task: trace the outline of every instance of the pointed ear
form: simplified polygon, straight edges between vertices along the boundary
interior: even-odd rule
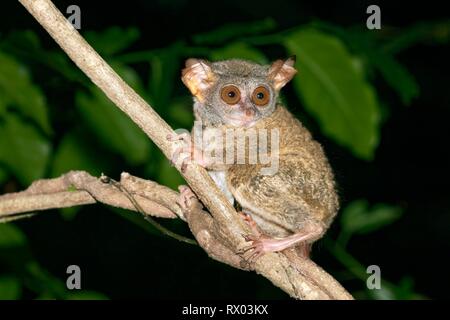
[[[269,69],[268,76],[268,80],[272,81],[274,88],[278,91],[286,84],[290,81],[297,72],[297,71],[294,67],[296,57],[292,56],[286,60],[278,60],[274,61]]]
[[[194,96],[202,102],[204,101],[204,94],[207,89],[214,83],[215,77],[208,62],[204,60],[189,58],[185,63],[185,67],[182,71],[182,81],[191,92],[193,96]]]

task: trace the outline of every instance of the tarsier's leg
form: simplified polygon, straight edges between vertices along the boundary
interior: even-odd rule
[[[277,252],[295,246],[298,253],[305,257],[309,257],[311,246],[310,241],[320,237],[324,230],[322,226],[315,223],[311,223],[307,225],[300,231],[294,234],[284,238],[272,238],[263,234],[251,216],[249,212],[244,209],[238,213],[249,226],[252,232],[252,235],[244,235],[245,240],[251,242],[252,244],[240,251],[244,254],[247,254],[248,260],[253,261],[268,252]],[[188,186],[181,185],[183,186],[179,186],[180,196],[177,201],[183,211],[188,210],[192,205],[193,201],[198,201],[197,197]]]
[[[320,224],[311,222],[301,230],[291,235],[284,238],[273,238],[265,236],[256,237],[252,235],[245,236],[246,241],[251,242],[251,245],[243,249],[241,253],[247,254],[249,260],[254,260],[268,252],[277,252],[291,247],[298,246],[301,254],[307,257],[309,256],[310,247],[310,243],[321,236],[324,230],[324,229]]]

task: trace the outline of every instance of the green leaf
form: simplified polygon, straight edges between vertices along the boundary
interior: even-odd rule
[[[146,96],[146,91],[142,85],[142,81],[140,77],[136,71],[132,68],[129,67],[125,64],[118,62],[114,60],[110,60],[112,61],[107,61],[114,70],[116,72],[123,78],[125,82],[129,85],[140,95],[145,98]]]
[[[419,95],[419,87],[413,76],[409,72],[409,71],[395,60],[392,56],[383,53],[379,50],[374,50],[369,55],[373,64],[374,64],[385,80],[398,94],[405,105],[409,105],[412,99],[413,99]]]
[[[71,207],[63,208],[59,209],[59,213],[60,212],[62,217],[65,221],[69,221],[69,222],[75,219],[79,211],[82,209],[81,206],[77,206],[79,207]]]
[[[38,296],[34,299],[37,300],[56,300],[55,296],[51,293],[47,291],[42,291],[44,292],[38,292]]]
[[[153,104],[158,111],[163,112],[167,110],[169,102],[172,96],[174,78],[178,78],[179,72],[179,63],[181,48],[181,43],[177,43],[156,53],[149,59],[150,66],[149,89],[152,104]]]
[[[397,62],[395,58],[390,54],[381,50],[372,33],[357,31],[351,32],[342,32],[346,37],[348,42],[354,49],[359,54],[363,57],[370,68],[375,68],[381,75],[389,86],[394,89],[401,99],[403,104],[408,105],[411,101],[413,99],[419,95],[419,87],[413,76],[404,66]]]
[[[27,185],[35,180],[43,177],[46,169],[51,149],[49,142],[31,125],[22,121],[20,118],[13,114],[9,114],[0,121],[0,162],[7,166],[10,170],[19,180],[23,185]]]
[[[176,190],[179,185],[184,184],[186,183],[180,174],[170,163],[165,157],[161,157],[159,163],[160,163],[158,172],[157,173],[157,178],[156,180],[163,185],[164,185],[175,190]]]
[[[51,131],[47,108],[44,96],[38,87],[37,87],[32,83],[27,69],[13,58],[1,52],[0,53],[0,96],[4,96],[0,104],[7,104],[18,109],[22,114],[30,118],[38,124],[46,133],[50,133]],[[2,107],[0,107],[0,114]]]
[[[65,173],[71,170],[83,170],[97,176],[101,174],[107,167],[106,161],[102,161],[102,158],[95,154],[84,142],[82,136],[77,134],[74,132],[70,132],[63,137],[55,152],[51,171],[51,175],[55,177]]]
[[[368,294],[377,300],[421,300],[430,299],[425,296],[414,291],[414,279],[408,276],[403,276],[398,284],[392,284],[382,283],[381,289],[377,290],[367,290]]]
[[[70,300],[108,300],[109,298],[105,295],[101,293],[94,291],[83,290],[81,291],[74,291],[67,294],[67,299]]]
[[[11,45],[22,47],[25,47],[31,50],[42,50],[40,39],[34,31],[30,30],[15,30],[10,32],[9,32],[1,44],[7,47]]]
[[[237,58],[249,60],[262,64],[267,63],[267,58],[258,50],[242,42],[236,42],[222,48],[213,50],[210,55],[211,60],[216,60],[235,59]]]
[[[65,299],[67,295],[68,291],[64,282],[50,274],[47,270],[43,269],[36,261],[32,260],[25,264],[25,271],[27,276],[26,281],[26,286],[31,290],[36,293],[40,294],[39,298],[45,297],[47,299]]]
[[[395,293],[392,288],[382,286],[380,289],[368,290],[369,296],[370,296],[375,300],[395,300]]]
[[[99,52],[103,54],[110,55],[117,53],[127,48],[140,37],[139,29],[133,27],[124,29],[116,26],[109,28],[102,32],[95,32],[93,31],[85,32],[84,35],[87,41]]]
[[[419,87],[413,76],[406,68],[396,61],[390,53],[382,51],[372,32],[356,30],[347,31],[343,30],[340,32],[341,36],[345,38],[354,51],[361,55],[369,65],[368,67],[375,68],[381,75],[389,86],[396,91],[405,105],[410,104],[411,100],[419,95]]]
[[[402,100],[403,104],[409,104],[412,99],[418,96],[419,92],[419,87],[413,76],[409,72],[406,68],[396,61],[392,54],[384,50],[380,49],[380,45],[375,36],[374,33],[365,29],[355,28],[348,29],[325,22],[317,21],[313,24],[321,29],[332,33],[344,40],[348,46],[366,62],[366,72],[370,71],[374,68],[378,70],[387,83],[395,90]]]
[[[2,49],[6,52],[10,52],[16,56],[22,58],[26,61],[38,62],[37,64],[48,67],[59,73],[71,81],[83,84],[86,82],[86,77],[76,66],[65,53],[60,50],[51,51],[45,50],[41,47],[40,40],[36,34],[36,33],[30,30],[17,30],[9,33],[5,40],[0,43],[0,50]]]
[[[396,298],[398,300],[406,300],[413,299],[418,296],[417,295],[414,291],[414,279],[409,276],[403,276],[395,290]]]
[[[92,131],[101,141],[103,145],[111,150],[120,154],[132,165],[136,165],[144,163],[148,158],[150,149],[146,136],[126,115],[115,106],[100,92],[96,89],[93,89],[93,95],[88,95],[79,91],[76,96],[76,103],[79,111],[82,116],[84,121],[90,126]]]
[[[417,83],[414,78],[407,69],[397,62],[391,54],[380,49],[380,45],[372,32],[368,32],[367,30],[353,29],[348,30],[340,27],[328,24],[322,25],[323,27],[333,32],[344,40],[352,49],[356,53],[367,63],[367,69],[374,68],[378,71],[387,83],[390,86],[395,90],[402,100],[403,104],[409,104],[412,99],[418,96],[419,92],[419,88]]]
[[[263,19],[265,20],[240,23],[231,23],[220,27],[211,31],[204,33],[196,35],[193,38],[194,42],[201,45],[211,45],[229,42],[232,38],[240,37],[246,35],[252,35],[270,31],[276,27],[276,24],[274,20],[270,18]]]
[[[0,95],[0,117],[6,113],[7,109],[7,105],[9,104],[9,100],[5,95],[1,94]]]
[[[450,20],[444,20],[442,21],[422,21],[403,29],[398,35],[394,37],[383,46],[383,51],[395,54],[405,50],[421,42],[443,44],[450,42]]]
[[[19,273],[22,269],[24,264],[28,262],[32,257],[28,246],[28,242],[25,234],[17,226],[12,223],[0,223],[0,265],[7,266],[8,270],[15,270]]]
[[[312,29],[304,29],[290,34],[286,37],[285,44],[290,53],[297,56],[297,66],[300,74],[294,78],[294,86],[297,92],[302,98],[306,110],[316,118],[325,134],[342,145],[350,149],[355,156],[368,160],[372,159],[379,140],[379,126],[380,118],[379,109],[373,88],[361,75],[351,56],[341,41],[337,38]]]
[[[0,185],[5,181],[8,179],[8,173],[4,167],[3,169],[0,165]]]
[[[172,101],[168,109],[167,120],[172,127],[176,125],[176,128],[188,128],[193,126],[194,117],[192,107],[193,102],[190,96],[187,100],[185,96],[184,98]]]
[[[366,234],[377,230],[384,226],[392,223],[400,218],[403,212],[401,208],[399,207],[383,204],[377,204],[370,208],[368,202],[365,200],[356,200],[349,204],[343,211],[341,215],[341,224],[343,231],[349,234],[357,233],[358,234]]]
[[[92,86],[90,95],[80,91],[76,95],[76,104],[84,122],[88,124],[93,132],[101,141],[103,145],[111,150],[120,154],[132,165],[138,165],[146,162],[150,154],[150,144],[149,140],[139,127],[120,110],[97,88]],[[132,86],[139,92],[143,89],[140,85],[138,77],[132,69],[123,66],[115,65],[115,70]]]
[[[10,276],[0,276],[0,300],[15,300],[20,299],[21,295],[21,285],[19,281],[16,277]]]
[[[103,157],[99,157],[98,154],[99,150],[94,150],[90,148],[90,146],[84,143],[86,137],[74,132],[70,132],[62,138],[55,152],[51,170],[51,176],[56,177],[71,170],[83,170],[88,172],[93,175],[98,176],[103,172],[107,172],[110,166],[108,162]],[[63,218],[69,221],[74,219],[76,215],[81,209],[79,206],[59,209]]]
[[[23,247],[27,245],[27,240],[25,234],[16,226],[10,223],[6,224],[2,223],[4,224],[0,224],[0,249],[8,249],[12,248]]]

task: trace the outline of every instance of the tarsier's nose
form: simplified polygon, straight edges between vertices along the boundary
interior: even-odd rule
[[[252,105],[244,103],[240,105],[240,110],[245,116],[249,118],[254,116],[255,115],[255,111]]]
[[[255,111],[254,111],[253,107],[248,107],[250,108],[246,108],[245,111],[245,115],[248,117],[253,117],[255,115]]]
[[[243,98],[239,105],[240,105],[240,109],[241,111],[245,116],[250,118],[251,117],[255,116],[255,110],[250,100],[249,102],[248,99],[244,98]]]

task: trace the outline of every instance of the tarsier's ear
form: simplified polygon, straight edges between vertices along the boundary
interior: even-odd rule
[[[191,92],[193,96],[194,96],[202,102],[204,101],[204,94],[207,89],[215,82],[215,78],[208,61],[190,58],[185,63],[185,67],[182,71],[182,81]]]
[[[297,72],[297,71],[294,67],[296,57],[292,56],[286,60],[277,60],[273,62],[268,72],[268,79],[273,82],[273,87],[278,91],[286,84],[290,81]]]

